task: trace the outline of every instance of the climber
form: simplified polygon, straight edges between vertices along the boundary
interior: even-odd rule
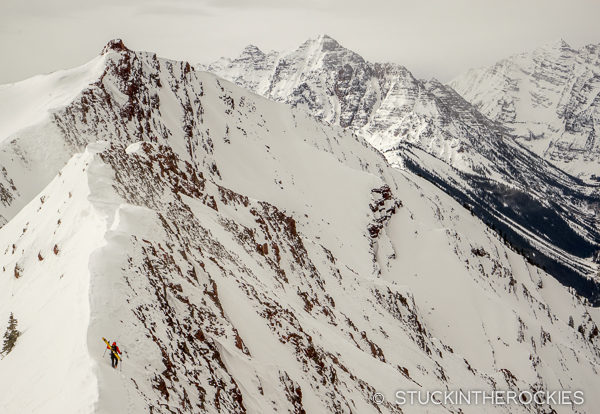
[[[118,347],[116,343],[117,342],[113,342],[111,347],[107,346],[107,348],[111,350],[111,364],[113,368],[117,368],[118,362],[120,358],[119,358],[118,354],[122,354]]]

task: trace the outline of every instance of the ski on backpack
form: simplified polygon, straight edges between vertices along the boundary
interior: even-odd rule
[[[113,350],[109,342],[106,338],[102,337],[102,339],[105,343],[107,345],[107,349],[111,350],[111,352],[114,356],[115,355],[118,360],[121,360],[121,358],[118,353],[117,351]]]

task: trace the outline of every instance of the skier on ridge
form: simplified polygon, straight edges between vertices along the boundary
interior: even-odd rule
[[[113,368],[117,368],[118,363],[119,359],[117,355],[118,352],[118,354],[122,354],[117,345],[114,341],[110,347],[107,344],[107,349],[111,349],[111,364]]]

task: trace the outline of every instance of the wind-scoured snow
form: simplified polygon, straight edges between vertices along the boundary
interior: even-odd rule
[[[260,413],[283,412],[305,413],[496,412],[537,412],[535,406],[399,406],[392,403],[395,391],[452,389],[583,390],[585,405],[542,407],[544,411],[593,413],[600,402],[598,310],[507,246],[496,233],[438,188],[412,173],[393,168],[363,139],[338,127],[325,125],[304,112],[267,100],[211,74],[194,71],[188,63],[161,59],[150,53],[131,51],[115,40],[104,49],[105,66],[100,75],[36,128],[52,130],[68,157],[62,165],[40,158],[54,176],[33,175],[41,189],[34,196],[9,199],[7,205],[17,211],[0,230],[0,324],[13,312],[21,334],[13,351],[0,360],[0,395],[1,412],[164,413]],[[112,370],[101,336],[118,341],[124,360],[120,370]],[[21,164],[15,163],[6,176],[26,175],[28,158]],[[375,392],[383,393],[387,401],[378,406],[371,398]]]

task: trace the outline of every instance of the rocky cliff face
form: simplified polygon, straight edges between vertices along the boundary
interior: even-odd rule
[[[597,181],[600,176],[600,141],[597,125],[600,118],[600,45],[589,45],[577,50],[562,41],[537,49],[532,52],[516,55],[500,61],[491,67],[471,70],[450,82],[451,86],[489,118],[502,124],[518,137],[520,142],[531,150],[569,173],[587,180]]]
[[[0,321],[14,313],[21,334],[13,351],[0,361],[0,406],[6,412],[44,412],[265,413],[269,412],[400,413],[418,409],[394,403],[395,391],[447,389],[583,390],[587,402],[577,410],[592,413],[598,404],[600,357],[597,310],[504,244],[499,235],[426,180],[389,166],[385,159],[361,138],[333,126],[322,125],[304,112],[264,99],[210,74],[197,72],[187,63],[160,59],[155,54],[129,51],[120,41],[112,41],[93,64],[60,74],[60,85],[71,92],[59,104],[34,81],[17,86],[48,98],[34,124],[15,124],[11,134],[1,137],[1,155],[12,197],[3,200],[5,223],[0,230]],[[121,372],[112,370],[103,356],[102,336],[117,340],[125,354]],[[572,412],[572,406],[485,406],[489,412]],[[482,406],[428,406],[431,412],[481,412]],[[386,400],[378,405],[371,396],[380,391]],[[14,117],[30,106],[13,105]],[[55,86],[53,76],[41,84]]]
[[[591,258],[596,257],[600,240],[598,207],[600,200],[596,184],[589,185],[563,172],[523,146],[513,135],[513,129],[501,121],[511,117],[510,105],[496,115],[468,102],[451,87],[438,82],[418,80],[401,65],[370,63],[326,35],[306,42],[294,51],[278,54],[272,52],[267,56],[255,48],[248,48],[237,59],[224,59],[202,68],[218,74],[271,99],[304,109],[323,122],[344,127],[362,136],[383,153],[392,165],[408,168],[430,179],[496,229],[500,229],[508,241],[541,266],[545,267],[561,281],[596,300],[598,287],[586,280],[597,276],[598,263]],[[544,82],[560,83],[560,76]]]

